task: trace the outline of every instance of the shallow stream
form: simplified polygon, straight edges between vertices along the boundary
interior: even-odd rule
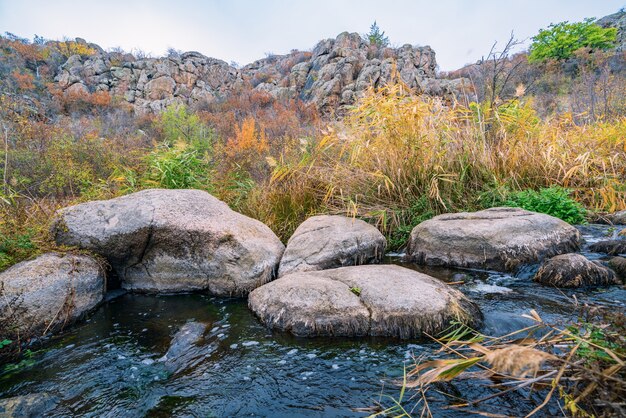
[[[439,347],[426,340],[415,341],[379,339],[301,339],[266,329],[247,308],[244,299],[222,299],[200,294],[158,296],[123,294],[102,305],[87,321],[50,340],[28,360],[31,364],[0,374],[0,398],[47,391],[61,400],[50,416],[160,417],[259,416],[283,417],[306,416],[362,416],[367,414],[354,409],[371,406],[384,395],[398,396],[398,389],[393,383],[402,377],[404,364],[412,364],[412,356],[428,355]],[[573,295],[579,303],[592,302],[626,309],[626,290],[618,286],[589,290],[559,290],[534,284],[531,280],[535,268],[528,268],[516,277],[494,272],[426,268],[403,264],[450,282],[465,281],[459,288],[480,305],[485,317],[482,332],[491,335],[503,335],[532,323],[521,315],[534,308],[544,320],[557,323],[570,319],[576,312]],[[191,320],[207,323],[209,329],[202,344],[193,348],[193,355],[174,372],[157,360],[164,355],[178,327]],[[480,397],[489,394],[470,381],[462,381],[446,388],[465,397]],[[501,397],[490,406],[495,409],[507,407],[522,414],[529,411],[529,404],[519,404],[519,397]],[[607,226],[580,227],[587,245],[613,232]],[[466,416],[456,410],[446,408],[446,403],[433,403],[435,416]],[[591,258],[600,258],[600,254],[585,254]],[[399,263],[397,258],[389,257],[388,262]]]

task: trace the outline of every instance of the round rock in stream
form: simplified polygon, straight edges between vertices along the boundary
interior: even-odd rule
[[[273,278],[284,247],[276,235],[264,224],[233,211],[224,203],[204,191],[196,190],[170,190],[152,189],[109,200],[84,203],[61,210],[52,228],[57,243],[90,250],[107,258],[125,289],[148,292],[169,292],[207,290],[216,295],[243,295]]]
[[[520,265],[535,263],[556,255],[575,251],[579,249],[579,233],[577,229],[557,218],[517,208],[501,207],[470,213],[466,212],[440,215],[419,224],[412,230],[407,247],[406,258],[420,264],[484,269],[502,271],[515,271]]]
[[[589,251],[599,253],[603,253],[614,256],[622,254],[626,254],[626,239],[620,239],[605,240],[594,243],[589,246]]]
[[[617,274],[618,278],[622,280],[622,282],[626,283],[626,258],[622,257],[614,257],[609,260],[608,264],[611,269]]]
[[[82,255],[48,253],[31,260],[22,262],[13,266],[0,274],[0,335],[12,338],[18,334],[23,337],[37,336],[47,331],[54,331],[75,321],[94,308],[102,301],[105,287],[105,279],[101,267],[93,258]]]
[[[575,287],[616,285],[621,283],[613,271],[598,262],[591,261],[581,254],[564,254],[552,258],[543,263],[532,280],[547,285],[558,287],[565,287],[570,288]]]
[[[436,333],[445,329],[452,320],[458,320],[471,326],[476,326],[481,322],[482,316],[477,306],[459,291],[432,277],[403,267],[391,265],[369,265],[348,267],[312,272],[299,272],[286,275],[251,292],[249,296],[249,306],[261,320],[271,328],[288,331],[298,336],[384,336],[406,338],[418,337],[423,333]]]
[[[279,276],[300,271],[314,271],[353,265],[376,263],[382,259],[386,245],[386,240],[377,228],[361,220],[340,216],[321,215],[309,218],[298,227],[288,242],[279,266]]]

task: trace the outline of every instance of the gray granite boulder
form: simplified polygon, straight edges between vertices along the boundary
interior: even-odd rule
[[[0,335],[27,337],[36,336],[59,329],[74,322],[93,309],[103,300],[105,289],[105,278],[101,267],[93,258],[83,255],[47,253],[29,261],[25,261],[15,265],[0,274]]]
[[[479,308],[459,291],[432,277],[403,267],[392,265],[355,266],[312,272],[298,272],[284,276],[253,291],[249,296],[249,308],[270,328],[286,331],[298,336],[383,336],[405,338],[417,337],[424,333],[436,333],[443,330],[455,319],[472,326],[479,324],[482,318]]]
[[[57,243],[90,250],[106,258],[114,269],[125,289],[146,292],[182,292],[198,290],[207,290],[216,295],[245,295],[251,290],[273,279],[284,248],[277,236],[263,223],[233,211],[224,203],[204,191],[196,190],[170,190],[152,189],[109,200],[84,203],[61,210],[51,230]]]
[[[522,265],[536,263],[556,255],[575,251],[579,249],[579,233],[576,228],[554,217],[517,208],[501,207],[470,213],[465,212],[440,215],[419,224],[412,230],[407,247],[406,258],[420,264],[485,269],[501,271],[514,271]]]
[[[345,266],[375,263],[379,262],[383,256],[387,241],[377,228],[361,220],[340,216],[321,215],[309,218],[298,227],[288,242],[279,266],[279,276],[301,271],[310,271],[321,270]]]
[[[612,270],[604,266],[599,262],[590,261],[581,254],[565,254],[554,257],[544,262],[535,275],[533,280],[542,284],[557,287],[571,288],[575,287],[617,285],[622,283]]]

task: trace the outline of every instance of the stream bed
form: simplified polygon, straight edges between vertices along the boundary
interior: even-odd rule
[[[159,295],[123,294],[106,302],[86,321],[51,339],[31,355],[26,364],[13,370],[5,368],[0,377],[0,398],[46,392],[58,398],[59,402],[49,416],[160,417],[262,416],[281,417],[308,416],[363,416],[368,414],[355,409],[372,406],[381,399],[381,393],[396,397],[400,389],[393,383],[402,378],[404,365],[411,366],[413,356],[428,355],[439,348],[427,340],[298,338],[266,329],[248,309],[246,299],[223,299],[201,294]],[[538,285],[530,280],[537,266],[529,267],[516,276],[486,271],[429,268],[400,263],[398,257],[388,257],[387,261],[419,270],[448,282],[466,282],[458,287],[479,305],[485,317],[482,333],[502,336],[532,323],[521,316],[534,308],[545,321],[561,323],[574,317],[576,310],[573,294],[579,303],[591,302],[625,310],[626,290],[618,286],[608,288],[561,290]],[[176,370],[169,369],[159,360],[165,353],[177,328],[192,319],[209,325],[203,340]],[[580,226],[586,245],[616,232],[606,226]],[[470,381],[461,381],[448,388],[466,397],[481,397],[489,393]],[[528,404],[514,405],[520,397],[501,397],[494,406],[511,408],[522,414],[530,409]],[[433,405],[435,416],[466,416],[460,412],[438,403]],[[596,259],[602,255],[585,253],[589,258]]]

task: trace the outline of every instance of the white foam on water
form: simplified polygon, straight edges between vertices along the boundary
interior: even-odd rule
[[[512,289],[507,287],[484,283],[477,283],[468,289],[471,292],[480,293],[503,294],[512,292]]]
[[[298,351],[298,349],[294,349],[290,350],[287,354],[288,355],[293,355],[297,353]]]
[[[261,344],[257,341],[246,341],[242,343],[242,346],[246,347],[255,346]]]

